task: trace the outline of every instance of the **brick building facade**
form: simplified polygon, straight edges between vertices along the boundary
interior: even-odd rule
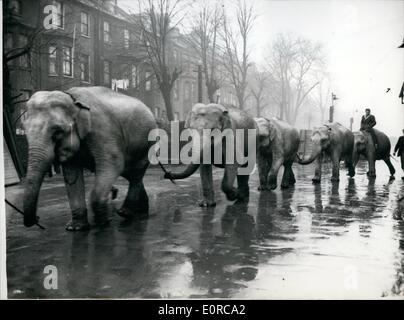
[[[141,46],[140,33],[136,26],[136,16],[127,13],[117,5],[117,1],[97,0],[7,0],[4,5],[4,55],[10,55],[25,47],[29,47],[27,53],[8,62],[6,68],[8,89],[10,97],[18,97],[6,107],[17,146],[19,156],[25,164],[26,144],[22,122],[26,108],[25,103],[34,92],[41,90],[66,90],[75,86],[89,86],[98,85],[105,86],[140,99],[151,109],[156,118],[166,119],[165,106],[150,66]],[[170,66],[178,66],[182,71],[173,88],[172,99],[174,120],[184,120],[192,105],[196,103],[198,98],[198,70],[199,56],[187,41],[186,36],[175,30],[170,36],[168,51],[168,59]],[[221,102],[233,103],[230,87],[222,93]],[[202,95],[204,103],[208,101],[204,80],[202,79]]]

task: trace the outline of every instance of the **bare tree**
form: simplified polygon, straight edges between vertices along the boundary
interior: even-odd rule
[[[250,66],[250,59],[248,47],[248,42],[256,17],[253,4],[247,5],[247,0],[239,0],[236,9],[236,17],[237,21],[235,30],[232,27],[229,20],[228,13],[223,12],[223,38],[226,62],[224,64],[230,76],[230,81],[234,87],[240,108],[243,109],[246,98],[247,80],[248,70]]]
[[[330,102],[331,92],[330,84],[328,79],[325,74],[320,74],[319,77],[318,81],[319,83],[316,89],[313,93],[312,98],[315,105],[318,108],[320,112],[320,117],[321,123],[324,123]]]
[[[265,108],[268,106],[267,92],[268,90],[268,75],[264,72],[259,72],[259,71],[254,73],[253,79],[251,79],[250,84],[250,90],[251,94],[255,101],[256,109],[256,117],[260,117],[263,110]]]
[[[182,0],[151,0],[143,1],[139,0],[139,10],[138,23],[140,31],[140,40],[145,51],[146,57],[152,69],[165,104],[167,116],[169,121],[174,120],[172,106],[171,93],[175,82],[178,78],[181,72],[176,66],[173,67],[168,64],[168,48],[170,40],[170,34],[184,18],[185,12],[181,6],[186,1]]]
[[[267,60],[268,70],[271,74],[272,78],[272,84],[275,90],[273,93],[278,96],[274,99],[279,103],[280,111],[280,117],[292,124],[295,123],[300,110],[309,94],[319,83],[316,76],[317,73],[322,71],[324,67],[324,61],[321,44],[313,44],[310,40],[289,35],[279,34],[270,49],[270,54]]]
[[[208,2],[204,2],[197,16],[196,22],[192,28],[191,35],[189,39],[192,46],[199,55],[202,63],[203,71],[205,78],[205,86],[206,84],[208,98],[211,103],[215,102],[214,93],[220,88],[221,82],[219,75],[216,69],[219,64],[220,59],[218,45],[219,32],[221,27],[222,13],[218,6],[210,7]]]

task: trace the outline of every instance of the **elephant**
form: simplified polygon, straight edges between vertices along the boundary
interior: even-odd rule
[[[352,131],[341,125],[340,123],[335,122],[333,123],[325,124],[314,129],[311,137],[312,145],[312,150],[310,156],[306,159],[299,159],[297,163],[304,165],[309,164],[316,160],[315,170],[315,174],[312,180],[314,184],[321,182],[321,169],[323,157],[324,154],[330,156],[332,163],[332,174],[331,181],[339,181],[339,163],[343,158],[345,162],[345,165],[348,169],[348,175],[352,178],[355,174],[353,159],[354,136]]]
[[[362,154],[368,161],[368,166],[369,170],[367,174],[370,177],[376,177],[375,162],[377,160],[382,160],[385,162],[389,169],[391,177],[393,178],[395,173],[395,169],[390,160],[390,156],[391,144],[389,139],[386,134],[376,129],[373,129],[378,141],[378,147],[376,151],[370,132],[364,131],[358,131],[354,132],[354,143],[353,156],[354,166],[355,168]]]
[[[268,119],[264,118],[255,118],[258,130],[257,155],[257,161],[260,183],[258,190],[277,189],[277,177],[280,167],[284,165],[284,171],[281,184],[281,188],[287,188],[296,182],[292,168],[292,165],[296,157],[299,146],[299,134],[298,130],[282,120],[275,118]]]
[[[103,87],[74,87],[66,91],[38,91],[27,101],[27,117],[24,122],[28,143],[28,166],[23,195],[24,225],[30,227],[37,222],[37,204],[39,192],[46,172],[55,159],[61,164],[70,207],[73,219],[65,226],[67,231],[86,230],[90,227],[87,217],[83,171],[84,167],[95,172],[95,180],[90,199],[95,226],[103,227],[110,222],[109,215],[110,211],[109,194],[117,177],[122,176],[129,181],[129,189],[122,207],[117,213],[126,218],[130,218],[148,213],[148,198],[143,183],[143,177],[149,164],[148,151],[154,142],[148,141],[149,132],[157,127],[153,114],[146,105],[139,100]]]
[[[223,142],[221,153],[222,157],[221,161],[216,161],[213,156],[214,150],[217,150],[217,142],[211,143],[211,139],[202,140],[192,139],[192,152],[196,152],[195,159],[202,159],[198,162],[193,161],[180,173],[167,172],[164,177],[167,179],[183,179],[191,176],[199,167],[203,192],[203,200],[199,202],[199,206],[204,207],[214,207],[216,204],[214,197],[212,170],[212,164],[217,167],[224,168],[224,176],[221,184],[221,188],[229,201],[247,202],[249,198],[249,174],[240,174],[239,168],[248,165],[239,161],[228,161],[229,156],[226,151],[235,146],[233,155],[238,152],[247,155],[249,151],[249,142],[251,136],[256,143],[256,124],[252,117],[245,112],[236,107],[210,103],[211,104],[196,103],[188,114],[185,123],[185,128],[193,129],[202,137],[204,129],[218,129],[221,133],[230,131],[235,137],[237,131],[244,134],[244,141],[239,144],[235,144],[231,146],[227,142],[225,137],[218,142]],[[208,163],[202,160],[204,152],[210,149],[212,157]],[[237,176],[237,189],[234,188],[234,183]],[[245,138],[250,134],[249,139]],[[253,135],[250,130],[254,130]],[[255,159],[255,149],[254,151],[254,161]]]

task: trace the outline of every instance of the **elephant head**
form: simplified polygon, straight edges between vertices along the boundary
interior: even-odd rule
[[[194,159],[200,159],[199,163],[190,163],[183,172],[177,173],[167,173],[164,177],[174,179],[183,179],[188,177],[194,173],[199,167],[200,163],[202,163],[203,155],[203,150],[206,148],[212,148],[213,146],[211,139],[203,139],[203,130],[208,129],[212,130],[217,129],[221,131],[232,128],[232,123],[227,108],[219,104],[214,104],[212,103],[207,105],[200,103],[194,105],[187,117],[185,123],[185,128],[195,130],[198,134],[199,141],[195,137],[192,141],[192,151]]]
[[[257,127],[257,133],[258,143],[259,147],[268,147],[274,140],[276,136],[276,130],[275,128],[269,119],[263,118],[256,118],[253,120],[255,120]]]
[[[79,101],[75,101],[69,94],[59,91],[39,91],[34,94],[27,103],[27,116],[24,122],[28,143],[28,162],[27,175],[25,181],[23,201],[24,215],[24,225],[28,227],[36,223],[37,218],[36,216],[37,202],[40,189],[45,174],[55,158],[62,163],[72,158],[75,153],[79,150],[81,141],[87,136],[91,129],[90,109]]]
[[[326,125],[320,127],[314,128],[311,138],[312,144],[312,149],[311,153],[308,158],[304,159],[299,159],[298,162],[299,164],[306,165],[311,163],[323,152],[330,148],[332,135],[332,128]]]
[[[361,154],[365,154],[366,150],[366,145],[367,143],[366,138],[362,132],[354,132],[354,138],[353,157],[353,163],[355,168],[359,160]]]

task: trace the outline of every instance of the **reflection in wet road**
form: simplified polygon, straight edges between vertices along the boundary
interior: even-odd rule
[[[161,173],[158,169],[150,169],[145,179],[145,185],[150,198],[151,210],[149,219],[125,224],[118,215],[114,217],[111,226],[106,229],[75,233],[65,232],[64,227],[70,213],[61,177],[49,179],[42,189],[39,214],[45,230],[23,228],[21,216],[7,208],[8,285],[10,298],[118,297],[123,298],[245,298],[252,299],[291,298],[364,298],[395,297],[404,295],[404,223],[392,217],[397,209],[397,197],[404,192],[404,183],[399,177],[394,181],[389,182],[388,170],[383,163],[379,163],[377,180],[368,180],[364,166],[358,168],[355,179],[347,179],[342,173],[340,183],[332,184],[329,180],[331,166],[326,166],[321,186],[311,184],[312,166],[295,166],[297,184],[293,189],[257,192],[258,178],[256,173],[250,179],[251,192],[249,205],[237,205],[226,201],[219,188],[222,171],[218,170],[215,175],[216,193],[219,202],[216,208],[204,209],[195,206],[201,193],[199,176],[178,182],[177,186],[160,179]],[[55,265],[58,271],[58,290],[46,290],[42,284],[45,276],[43,272],[45,265]],[[22,192],[21,187],[10,187],[6,189],[7,198],[19,205]],[[114,202],[117,207],[123,200],[126,190],[126,181],[120,180],[117,186],[120,190],[118,198]]]

